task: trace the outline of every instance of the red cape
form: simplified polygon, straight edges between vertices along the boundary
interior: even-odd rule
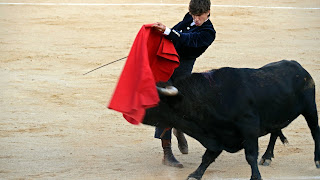
[[[168,81],[174,71],[179,65],[179,57],[172,42],[164,37],[163,35],[152,28],[152,24],[143,25],[136,37],[119,80],[108,108],[121,112],[127,121],[133,124],[137,124],[141,123],[145,114],[145,109],[156,106],[160,100],[156,89],[156,82],[163,81]]]

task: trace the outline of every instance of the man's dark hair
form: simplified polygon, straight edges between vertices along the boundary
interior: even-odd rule
[[[189,13],[192,15],[202,15],[204,13],[208,12],[210,9],[211,4],[210,0],[191,0],[189,4]]]

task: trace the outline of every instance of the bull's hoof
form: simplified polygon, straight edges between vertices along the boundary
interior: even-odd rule
[[[256,178],[252,178],[249,180],[264,180],[260,177],[261,178],[257,177],[254,177]]]
[[[272,160],[261,158],[260,163],[259,161],[259,165],[267,166],[271,166],[270,165],[272,161]]]
[[[317,168],[320,169],[320,161],[316,161],[315,163]]]
[[[195,173],[193,173],[189,175],[187,179],[188,180],[201,180],[202,176]]]
[[[200,180],[193,177],[188,177],[187,180]]]

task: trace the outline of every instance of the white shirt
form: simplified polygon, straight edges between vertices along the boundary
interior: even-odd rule
[[[170,28],[166,27],[166,28],[163,34],[168,35],[170,34],[171,30]],[[195,24],[194,20],[190,25],[190,26],[194,26]],[[205,21],[206,22],[209,18]]]

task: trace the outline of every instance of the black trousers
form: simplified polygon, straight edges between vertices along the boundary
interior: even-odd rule
[[[195,62],[195,58],[194,60],[185,60],[181,59],[180,62],[180,64],[178,68],[176,68],[173,74],[169,80],[169,81],[173,82],[182,77],[190,75],[192,72],[193,67]],[[168,140],[171,139],[172,131],[171,129],[167,131],[166,132],[162,138],[160,137],[164,130],[164,128],[156,127],[155,132],[154,138],[155,136],[155,138]]]

